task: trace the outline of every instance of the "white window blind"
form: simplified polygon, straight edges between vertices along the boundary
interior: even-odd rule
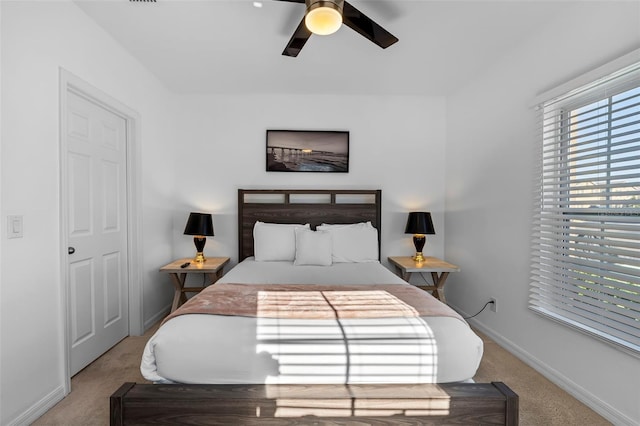
[[[532,280],[529,306],[536,312],[640,354],[640,62],[591,84],[543,103],[539,108],[539,142],[534,221],[532,236]]]

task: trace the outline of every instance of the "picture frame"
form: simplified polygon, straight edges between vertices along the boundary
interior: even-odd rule
[[[333,130],[266,130],[266,172],[305,172],[328,173],[349,173],[349,131]]]

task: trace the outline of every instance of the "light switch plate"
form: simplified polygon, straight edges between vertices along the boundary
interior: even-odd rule
[[[8,215],[7,218],[7,223],[8,227],[7,232],[7,238],[23,238],[23,216],[19,215]]]

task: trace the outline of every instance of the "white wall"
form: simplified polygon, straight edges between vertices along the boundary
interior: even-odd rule
[[[190,210],[211,211],[214,215],[215,237],[209,239],[204,252],[209,255],[227,255],[237,262],[237,188],[353,188],[382,189],[383,201],[382,259],[389,255],[408,255],[414,252],[411,236],[403,234],[408,210],[425,209],[433,212],[437,235],[430,237],[424,250],[426,254],[442,256],[444,245],[444,175],[445,99],[411,96],[282,95],[182,96],[175,103],[180,112],[181,148],[175,158],[179,193],[176,198],[174,217],[174,256],[191,256],[195,250],[191,238],[181,234]],[[282,173],[265,171],[266,129],[345,130],[350,132],[350,173]]]
[[[533,314],[527,307],[529,288],[530,230],[531,226],[535,132],[535,111],[528,107],[536,95],[634,49],[640,46],[640,2],[575,2],[575,11],[569,16],[559,17],[518,48],[505,54],[503,59],[449,99],[447,131],[446,210],[446,258],[462,266],[462,271],[451,276],[447,291],[447,300],[468,314],[476,313],[490,297],[496,297],[499,306],[497,314],[487,310],[478,317],[475,324],[562,386],[617,424],[640,424],[640,360],[601,342]]]
[[[70,2],[17,2],[1,1],[0,5],[2,70],[1,90],[2,114],[1,177],[1,239],[0,373],[1,388],[0,423],[28,422],[61,397],[64,382],[62,352],[63,326],[61,308],[61,259],[66,247],[61,247],[59,204],[59,67],[66,69],[141,114],[142,189],[143,261],[145,313],[156,312],[170,301],[170,288],[157,289],[157,266],[171,256],[171,206],[175,175],[172,157],[174,143],[170,96],[155,78]],[[6,239],[6,215],[22,215],[24,219],[24,238]]]

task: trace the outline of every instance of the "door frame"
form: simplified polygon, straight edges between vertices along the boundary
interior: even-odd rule
[[[123,118],[126,123],[126,146],[127,232],[128,261],[129,335],[140,335],[144,334],[143,311],[143,291],[141,262],[142,254],[141,197],[140,115],[132,109],[68,71],[60,67],[59,72],[59,121],[60,207],[60,242],[61,302],[60,322],[62,331],[61,354],[64,389],[65,396],[71,391],[70,364],[70,353],[71,325],[69,313],[69,280],[67,264],[68,260],[68,210],[67,147],[67,119],[68,93],[73,92]]]

